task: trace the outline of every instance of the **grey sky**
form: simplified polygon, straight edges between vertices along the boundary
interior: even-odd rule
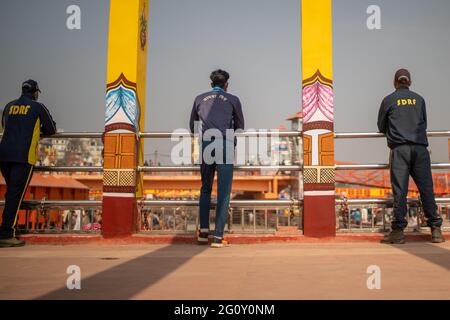
[[[209,89],[208,75],[212,69],[222,67],[231,73],[230,91],[242,98],[247,128],[274,128],[283,123],[288,126],[284,119],[300,109],[301,57],[300,0],[151,0],[150,7],[146,125],[146,131],[168,131],[181,127],[186,127],[194,95]],[[392,79],[395,68],[406,67],[412,72],[414,89],[426,97],[430,130],[447,129],[450,113],[446,91],[449,86],[450,64],[448,60],[450,50],[449,21],[450,5],[449,0],[379,0],[335,0],[333,4],[333,33],[336,131],[376,131],[376,116],[381,99],[392,90]],[[67,131],[101,131],[103,127],[109,1],[93,0],[3,0],[0,15],[0,106],[18,96],[20,83],[27,78],[38,80],[44,92],[41,99],[51,110],[59,126]],[[352,141],[337,141],[336,160],[385,163],[387,156],[385,140]],[[82,29],[74,31],[66,29],[66,7],[78,3],[82,12]],[[381,6],[382,30],[368,30],[366,26],[366,9],[371,3]],[[433,161],[448,161],[446,139],[434,139],[432,145]],[[157,146],[162,154],[170,152],[166,142],[159,141],[146,143],[146,154],[150,154]]]

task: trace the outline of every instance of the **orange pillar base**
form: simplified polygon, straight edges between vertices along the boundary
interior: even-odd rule
[[[303,225],[304,235],[310,237],[335,237],[336,235],[335,199],[334,195],[312,196],[304,195],[304,218]]]

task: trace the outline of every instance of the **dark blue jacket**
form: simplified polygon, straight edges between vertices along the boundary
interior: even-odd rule
[[[384,98],[379,110],[378,121],[378,130],[386,135],[389,148],[394,148],[397,146],[408,143],[428,146],[427,133],[427,119],[425,99],[418,94],[410,90],[406,87],[400,87],[396,91]]]
[[[203,134],[207,129],[218,129],[225,138],[227,128],[228,129],[244,129],[244,118],[241,104],[239,98],[226,92],[222,88],[215,87],[213,90],[199,95],[195,99],[190,118],[190,129],[193,134],[195,130],[195,122],[198,121],[200,125],[199,131]]]
[[[0,144],[0,162],[9,162],[28,163],[32,165],[36,164],[39,142],[41,133],[45,135],[51,135],[56,133],[56,126],[47,108],[42,104],[31,99],[31,96],[23,95],[18,99],[7,104],[2,115],[2,125],[4,129],[3,135]]]

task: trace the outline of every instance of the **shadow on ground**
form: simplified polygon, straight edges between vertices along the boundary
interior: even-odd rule
[[[180,249],[187,248],[188,245],[167,245],[167,246],[143,255],[83,279],[81,283],[82,287],[81,290],[68,290],[65,286],[36,298],[38,300],[104,299],[130,299],[144,289],[151,286],[179,268],[197,255],[209,248],[209,246],[189,246],[189,250],[184,254],[180,254]],[[152,272],[145,273],[146,269]],[[164,259],[160,258],[164,255]]]
[[[69,290],[64,286],[58,289],[36,298],[37,300],[46,299],[56,300],[63,299],[71,300],[76,299],[131,299],[142,291],[155,284],[187,263],[192,259],[206,250],[210,246],[180,245],[175,245],[171,244],[105,270],[83,279],[81,290]],[[444,247],[424,241],[411,241],[404,245],[387,245],[429,262],[450,271],[450,251]],[[198,288],[193,287],[192,290],[198,290]],[[318,242],[317,246],[322,245]],[[297,245],[301,247],[302,243]],[[395,259],[395,255],[391,258]]]
[[[391,244],[390,246],[427,261],[443,268],[450,270],[450,251],[444,247],[440,247],[440,244],[435,244],[430,242],[430,240],[416,241],[408,241],[408,235],[406,238],[406,244]],[[407,244],[420,244],[423,249],[413,246]]]

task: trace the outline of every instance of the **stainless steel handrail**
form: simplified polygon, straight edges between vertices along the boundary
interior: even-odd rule
[[[301,200],[293,199],[278,199],[274,200],[230,200],[230,206],[233,207],[283,207],[297,206],[301,204]],[[141,205],[150,207],[179,206],[199,206],[199,200],[143,200],[139,202]],[[212,205],[216,205],[216,201],[212,200],[211,203]]]
[[[275,130],[253,131],[248,131],[235,133],[235,137],[250,137],[267,136],[290,137],[297,137],[301,136],[302,132],[300,131],[279,131]],[[197,136],[188,132],[142,132],[138,134],[140,138],[162,138],[183,137],[193,137]]]
[[[379,199],[363,198],[361,199],[348,199],[347,202],[349,204],[357,204],[361,205],[366,204],[391,204],[393,203],[393,199]],[[436,198],[436,203],[443,204],[450,204],[450,198]],[[413,199],[409,198],[407,203],[412,203],[416,204],[419,203],[419,199]],[[341,204],[345,201],[341,199],[336,199],[336,205]]]
[[[186,166],[139,166],[137,171],[144,172],[175,172],[196,171],[200,171],[200,165],[188,165]],[[240,171],[244,171],[267,170],[290,171],[302,171],[302,166],[298,165],[272,166],[274,165],[261,166],[257,165],[235,165],[233,170]]]
[[[36,166],[34,171],[43,172],[103,172],[103,167],[97,166]],[[138,166],[137,170],[141,172],[175,172],[198,171],[200,170],[200,166],[196,165],[188,165],[186,166]],[[286,165],[282,166],[270,165],[265,166],[263,165],[235,165],[234,168],[237,171],[273,170],[284,171],[301,171],[304,169],[299,165]],[[335,165],[335,170],[341,171],[346,170],[384,170],[389,169],[389,164],[344,164],[342,165]],[[450,169],[450,163],[433,163],[431,166],[432,169]]]
[[[103,167],[97,166],[36,166],[34,170],[40,172],[103,172]]]
[[[89,138],[93,138],[98,139],[102,138],[103,134],[102,132],[60,132],[62,133],[57,133],[53,135],[49,136],[42,136],[42,138],[48,138],[53,139],[58,138],[62,139]]]
[[[23,205],[39,208],[80,208],[82,207],[87,208],[102,207],[102,200],[25,200]],[[241,200],[230,200],[230,206],[235,207],[284,207],[297,206],[302,204],[302,200],[294,199],[255,200]],[[176,206],[174,207],[193,206],[198,206],[198,200],[138,200],[138,204],[149,207]],[[364,198],[362,199],[348,199],[347,202],[350,205],[360,204],[358,205],[380,204],[384,205],[393,203],[393,199],[378,199]],[[450,204],[450,198],[447,197],[443,198],[436,198],[436,203],[441,204]],[[420,200],[408,198],[408,203],[418,204]],[[345,200],[339,199],[335,200],[336,205],[342,204]],[[0,207],[4,206],[5,202],[4,200],[0,200]],[[214,205],[217,203],[213,200],[210,204]]]
[[[36,166],[34,171],[41,172],[103,172],[103,167],[97,166]],[[136,169],[140,172],[177,172],[196,171],[200,171],[200,166],[196,165],[197,166],[140,166]],[[244,165],[240,166],[234,166],[234,169],[238,171],[270,170],[287,171],[301,171],[303,166],[297,165],[275,166],[270,165],[266,166],[257,166]]]
[[[103,134],[103,132],[62,132],[52,135],[48,136],[44,135],[40,137],[42,138],[51,139],[61,139],[90,138],[98,139],[102,138]],[[3,133],[1,131],[0,133],[0,137],[2,137]]]
[[[341,165],[335,165],[335,170],[382,170],[389,169],[389,164],[345,164]],[[450,167],[450,163],[434,163],[430,165],[432,169],[449,169]]]
[[[25,200],[23,205],[39,208],[72,208],[83,207],[87,208],[102,207],[102,200]],[[274,200],[230,200],[230,206],[235,207],[283,207],[296,206],[300,204],[302,200],[292,199],[278,199]],[[138,204],[150,207],[173,206],[198,206],[198,200],[138,200]],[[5,202],[4,200],[0,200],[0,207],[4,206]],[[215,205],[216,201],[212,201],[211,204]]]
[[[302,131],[274,131],[268,130],[266,131],[249,131],[237,133],[234,135],[237,137],[247,137],[269,135],[276,135],[280,137],[297,137],[302,135]],[[95,138],[99,139],[103,137],[104,132],[64,132],[49,136],[42,136],[42,138],[62,138],[66,139],[77,138]],[[373,138],[381,138],[386,136],[384,134],[375,132],[337,132],[333,134],[335,139]],[[195,135],[187,132],[183,133],[161,132],[142,132],[138,134],[140,138],[171,138],[172,136],[179,137],[192,137]],[[441,130],[443,131],[427,131],[427,137],[450,137],[450,131]],[[0,137],[3,135],[0,132]]]
[[[335,139],[344,139],[365,138],[380,138],[385,137],[385,135],[381,133],[370,132],[366,133],[354,132],[350,132],[352,133],[335,133],[334,136]],[[450,131],[428,131],[427,134],[428,137],[450,137]]]
[[[80,208],[82,207],[87,208],[102,207],[102,200],[23,200],[23,206],[50,209],[48,208]],[[4,200],[0,200],[0,207],[4,206],[5,202]]]

